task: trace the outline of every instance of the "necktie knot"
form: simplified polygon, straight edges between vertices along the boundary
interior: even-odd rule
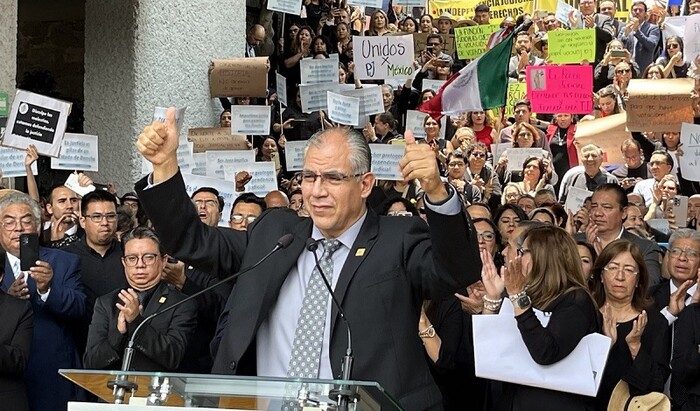
[[[322,240],[322,242],[324,250],[324,256],[328,257],[329,258],[339,249],[342,244],[339,240],[335,239],[324,239],[326,240]]]

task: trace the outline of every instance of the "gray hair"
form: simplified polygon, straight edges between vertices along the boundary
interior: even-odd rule
[[[318,148],[328,143],[324,140],[326,136],[332,133],[336,133],[346,138],[350,151],[349,158],[353,174],[363,174],[371,171],[371,151],[368,144],[363,136],[358,132],[352,129],[336,128],[331,128],[318,132],[311,136],[304,149],[304,157],[306,157],[309,148],[314,147]]]
[[[149,239],[153,241],[157,244],[160,254],[162,255],[166,253],[157,234],[151,228],[143,226],[139,226],[129,231],[122,235],[121,242],[122,246],[122,250],[125,250],[127,243],[132,240],[139,239]]]
[[[581,149],[581,151],[595,149],[600,157],[602,157],[603,153],[603,150],[597,145],[592,143],[584,145]]]
[[[694,241],[700,249],[700,232],[691,229],[685,228],[680,228],[675,231],[670,237],[669,242],[669,248],[673,247],[676,240],[683,239],[689,239]]]
[[[7,194],[0,199],[0,214],[4,213],[5,209],[10,206],[16,204],[21,204],[26,205],[30,207],[32,216],[35,221],[35,225],[38,229],[41,221],[41,210],[38,202],[33,199],[28,195],[24,193],[18,191],[16,192],[12,192]]]

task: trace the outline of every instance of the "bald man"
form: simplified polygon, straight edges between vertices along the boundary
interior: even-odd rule
[[[265,203],[267,208],[273,208],[282,207],[287,208],[289,205],[289,200],[286,194],[278,190],[276,190],[268,193],[264,198]]]
[[[254,24],[250,29],[247,34],[246,41],[246,48],[245,57],[256,57],[255,47],[258,47],[265,39],[265,28],[258,24]]]

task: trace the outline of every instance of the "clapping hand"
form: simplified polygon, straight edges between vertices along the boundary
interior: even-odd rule
[[[492,257],[488,251],[484,249],[480,249],[480,254],[482,265],[481,277],[485,292],[487,297],[493,300],[500,299],[505,288],[505,284],[498,272]]]
[[[603,308],[602,317],[603,315],[603,334],[611,338],[611,345],[614,345],[617,340],[617,323],[616,319],[613,314],[612,308],[607,303]]]

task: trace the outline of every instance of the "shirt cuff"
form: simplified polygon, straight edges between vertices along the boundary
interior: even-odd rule
[[[672,325],[677,319],[677,317],[672,314],[668,311],[668,306],[666,306],[660,311],[661,313],[666,319],[669,325]]]
[[[51,289],[52,288],[49,288],[46,293],[42,294],[37,288],[37,292],[39,295],[40,299],[44,302],[46,302],[50,293]]]
[[[448,198],[439,204],[435,204],[430,202],[426,194],[425,199],[425,205],[433,211],[439,214],[446,215],[455,215],[459,214],[462,209],[462,205],[458,198],[456,190],[449,185],[447,185],[448,189]]]

